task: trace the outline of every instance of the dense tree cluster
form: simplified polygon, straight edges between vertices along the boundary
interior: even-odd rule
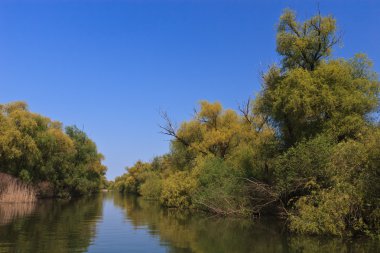
[[[163,133],[173,137],[170,153],[154,159],[151,163],[139,162],[115,181],[114,187],[122,191],[136,193],[148,198],[159,199],[163,205],[182,208],[198,208],[225,215],[258,215],[262,213],[275,213],[288,218],[290,230],[301,233],[339,235],[380,234],[380,128],[375,119],[379,105],[380,83],[370,61],[364,54],[358,54],[349,60],[331,58],[332,47],[339,42],[333,17],[324,17],[319,14],[303,22],[297,21],[294,11],[286,10],[280,19],[277,37],[277,51],[283,59],[280,66],[271,66],[263,76],[263,89],[254,101],[250,101],[239,108],[240,113],[232,110],[224,110],[219,103],[200,102],[200,109],[191,120],[183,123],[176,129],[165,113],[166,124],[162,127]]]
[[[24,181],[33,185],[37,188],[41,197],[46,196],[55,196],[66,197],[74,195],[80,195],[97,191],[105,179],[104,175],[107,168],[101,162],[103,157],[97,150],[95,143],[89,139],[84,132],[75,127],[67,127],[64,131],[61,123],[35,113],[29,111],[26,104],[22,102],[16,102],[7,104],[0,105],[0,171],[17,177]]]

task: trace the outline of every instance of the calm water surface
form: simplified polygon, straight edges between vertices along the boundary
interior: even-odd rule
[[[279,223],[272,220],[264,219],[253,222],[249,220],[211,217],[203,214],[191,214],[187,212],[160,208],[157,203],[115,193],[105,193],[93,197],[67,201],[42,201],[34,205],[27,204],[9,205],[0,203],[0,252],[46,252],[50,253],[71,252],[132,252],[155,253],[163,252],[232,253],[263,252],[337,252],[341,253],[350,252],[380,252],[380,246],[377,241],[365,240],[346,241],[339,239],[291,236],[287,235]]]

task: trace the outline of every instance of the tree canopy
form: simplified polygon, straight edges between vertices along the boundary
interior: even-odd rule
[[[378,235],[380,230],[380,190],[379,137],[380,127],[373,117],[378,112],[380,85],[378,77],[372,68],[372,62],[363,54],[357,54],[350,59],[334,58],[332,54],[335,45],[340,42],[335,19],[331,16],[323,16],[319,13],[303,22],[297,20],[295,12],[286,9],[279,21],[277,32],[277,51],[281,58],[281,63],[270,67],[262,76],[263,89],[256,98],[240,106],[238,112],[230,109],[225,110],[219,102],[211,103],[203,100],[192,119],[182,123],[177,130],[167,115],[163,114],[165,124],[161,126],[163,133],[172,137],[170,152],[162,157],[155,158],[152,163],[139,163],[129,169],[126,174],[116,179],[115,188],[125,192],[133,192],[148,198],[158,199],[164,206],[201,209],[224,215],[252,216],[267,213],[277,214],[288,219],[288,227],[292,232],[311,234],[330,234],[339,236]]]
[[[89,139],[84,132],[75,127],[68,127],[64,130],[61,123],[35,113],[30,112],[26,103],[22,102],[16,102],[7,104],[0,105],[0,171],[20,178],[27,183],[31,183],[39,188],[41,195],[50,195],[65,196],[89,193],[97,191],[104,180],[104,175],[106,170],[105,166],[101,164],[103,157],[97,150],[95,143]]]

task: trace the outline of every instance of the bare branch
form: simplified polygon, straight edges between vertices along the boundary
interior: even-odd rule
[[[173,122],[170,119],[167,113],[168,112],[161,111],[163,112],[160,112],[162,118],[165,122],[165,125],[159,125],[159,126],[161,129],[160,133],[166,135],[170,136],[174,138],[185,146],[187,147],[191,147],[198,151],[199,152],[205,155],[209,154],[208,153],[198,148],[194,148],[189,141],[177,135],[177,129]]]
[[[251,117],[250,119],[251,105],[251,99],[249,98],[248,97],[247,101],[242,104],[238,106],[238,109],[242,114],[244,118],[247,122],[247,123],[251,124],[253,123]]]
[[[176,137],[176,134],[177,130],[175,126],[170,119],[167,113],[168,112],[162,111],[160,112],[161,118],[165,121],[165,125],[159,125],[159,126],[161,129],[160,133],[163,134],[174,137]]]

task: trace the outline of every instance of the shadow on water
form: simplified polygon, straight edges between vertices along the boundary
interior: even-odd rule
[[[260,253],[281,252],[296,252],[303,253],[326,252],[339,253],[360,252],[379,252],[380,248],[378,241],[364,240],[347,241],[340,238],[328,238],[297,236],[291,236],[284,232],[284,227],[278,220],[272,219],[262,219],[254,221],[245,219],[239,219],[212,217],[204,214],[194,213],[172,209],[163,209],[155,202],[145,200],[131,196],[125,196],[114,194],[114,204],[124,209],[125,217],[129,221],[137,228],[146,227],[152,235],[158,235],[163,244],[169,245],[170,252],[189,252],[206,253],[216,252],[220,253],[229,252],[243,253],[254,252]]]
[[[18,204],[14,205],[8,204],[0,204],[0,252],[53,252],[57,253],[64,252],[86,252],[87,249],[95,235],[96,222],[102,217],[102,196],[99,196],[68,201],[59,200],[47,200],[41,201],[33,205]]]

